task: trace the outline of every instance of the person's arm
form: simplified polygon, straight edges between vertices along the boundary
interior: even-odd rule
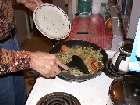
[[[0,75],[2,75],[12,72],[16,72],[21,70],[25,70],[27,68],[32,68],[32,69],[37,71],[38,72],[42,75],[46,77],[53,77],[59,74],[60,72],[60,68],[58,67],[61,67],[65,69],[66,70],[70,69],[65,65],[62,63],[61,62],[54,54],[51,54],[43,52],[38,51],[36,52],[25,51],[21,50],[23,51],[8,50],[4,49],[0,49]]]
[[[40,5],[44,3],[40,0],[17,0],[17,3],[21,3],[30,10],[33,11],[34,11],[36,7],[40,6]]]
[[[1,50],[0,48],[0,75],[1,75],[12,72],[16,72],[20,70],[25,69],[30,67],[30,62],[31,60],[30,55],[28,51],[21,51],[7,50],[2,48]]]

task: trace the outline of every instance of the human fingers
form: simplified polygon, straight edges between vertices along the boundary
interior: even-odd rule
[[[64,64],[56,57],[55,60],[56,64],[63,68],[64,70],[68,70],[70,68],[68,66]]]
[[[33,0],[17,0],[17,3],[23,3],[21,4],[31,3],[35,3],[35,1]]]
[[[60,69],[56,63],[56,62],[52,60],[52,61],[49,62],[49,65],[46,65],[45,64],[47,71],[46,75],[50,77],[54,77],[60,73]],[[46,63],[48,64],[48,62]]]
[[[42,64],[40,65],[38,65],[39,71],[42,75],[48,78],[50,77],[54,77],[60,73],[60,69],[59,69],[57,64],[54,62],[55,63],[51,63],[53,62],[49,63],[49,66],[47,61],[47,65],[45,62],[46,61],[42,62]]]
[[[45,69],[43,74],[45,75],[43,76],[49,78],[53,76],[52,75],[50,72],[47,72],[47,74]]]
[[[40,0],[34,0],[34,1],[38,8],[41,4],[42,4],[44,3]]]
[[[54,67],[50,69],[46,69],[42,70],[43,72],[42,71],[43,76],[44,76],[48,78],[50,77],[54,77],[60,73],[60,69],[56,67]]]
[[[24,5],[29,9],[32,11],[34,11],[37,6],[35,3],[25,3]]]
[[[44,66],[42,66],[37,69],[35,70],[38,72],[43,76],[48,78],[56,76],[56,73],[55,73],[53,68],[49,68]]]
[[[26,0],[26,2],[22,2],[26,7],[32,11],[33,11],[37,8],[35,7],[39,7],[42,3],[43,5],[43,2],[39,0],[40,1],[34,0]]]
[[[52,65],[52,69],[55,74],[55,76],[59,74],[61,71],[57,64],[55,63],[53,67]]]
[[[54,73],[50,72],[46,72],[49,70],[45,69],[41,71],[43,72],[39,73],[43,76],[47,78],[54,77]]]

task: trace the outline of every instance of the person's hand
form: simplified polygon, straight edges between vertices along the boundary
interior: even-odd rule
[[[41,74],[42,75],[48,78],[51,77],[53,77],[59,74],[60,72],[60,68],[58,67],[61,67],[65,69],[66,70],[70,69],[67,67],[69,66],[64,65],[54,54],[50,54],[43,52],[39,52],[40,51],[36,52],[32,52],[30,53],[31,57],[31,62],[30,67],[34,70],[35,70]]]
[[[40,0],[17,0],[18,3],[21,3],[25,5],[25,7],[26,7],[32,11],[34,11],[36,7],[40,6],[40,5],[44,3]]]

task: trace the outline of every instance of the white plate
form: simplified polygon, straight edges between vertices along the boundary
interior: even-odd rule
[[[71,24],[69,18],[62,9],[51,4],[45,3],[46,4],[42,4],[34,10],[33,15],[33,20],[35,24],[37,29],[45,36],[46,36],[51,39],[65,39],[68,35],[69,37],[69,34],[71,30]]]

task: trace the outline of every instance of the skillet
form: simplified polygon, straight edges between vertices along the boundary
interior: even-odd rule
[[[104,49],[103,49],[97,45],[96,44],[81,40],[70,40],[68,41],[60,42],[56,44],[51,48],[50,53],[53,54],[57,54],[61,49],[62,45],[66,45],[66,46],[71,48],[84,47],[90,47],[94,50],[100,50],[100,52],[103,56],[103,63],[105,67],[105,63],[106,64],[108,60],[108,56]],[[58,76],[58,77],[67,81],[71,81],[82,82],[93,78],[101,74],[101,73],[104,69],[104,66],[103,68],[98,70],[95,72],[91,74],[91,73],[81,76],[77,76],[73,75],[68,72],[65,72],[61,71],[59,75]]]

